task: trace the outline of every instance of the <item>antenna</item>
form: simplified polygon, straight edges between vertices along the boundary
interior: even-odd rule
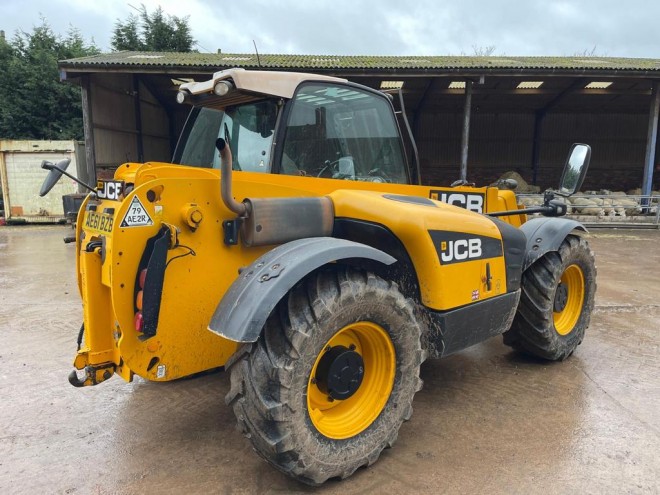
[[[253,42],[257,58],[257,60],[259,68],[263,67],[261,66],[259,54],[255,40],[253,40]]]

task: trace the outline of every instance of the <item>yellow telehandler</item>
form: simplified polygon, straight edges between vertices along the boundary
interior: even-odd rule
[[[358,468],[375,462],[383,449],[394,444],[400,425],[411,417],[413,396],[421,388],[420,365],[427,357],[441,358],[503,333],[505,344],[550,361],[567,359],[582,340],[593,310],[596,272],[594,258],[579,223],[563,218],[567,206],[554,196],[569,196],[581,186],[592,151],[585,144],[572,147],[558,190],[546,192],[544,205],[524,211],[510,190],[459,184],[454,187],[422,186],[416,158],[411,166],[405,152],[410,133],[404,135],[390,95],[337,78],[308,74],[233,69],[215,73],[211,80],[182,84],[176,101],[193,107],[171,163],[125,163],[117,169],[112,180],[100,180],[81,206],[76,227],[77,270],[84,319],[70,382],[78,387],[100,384],[116,373],[129,382],[135,374],[152,381],[168,381],[223,366],[231,375],[231,388],[225,400],[257,452],[277,469],[307,484],[320,484],[331,478],[346,478]],[[43,163],[49,172],[41,192],[45,194],[65,171],[66,163]],[[542,216],[528,220],[531,211]]]

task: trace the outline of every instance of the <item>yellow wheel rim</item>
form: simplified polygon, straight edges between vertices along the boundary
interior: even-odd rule
[[[318,431],[325,436],[334,439],[344,439],[352,437],[367,429],[379,415],[385,406],[393,388],[396,364],[394,346],[387,332],[380,326],[371,322],[357,322],[342,328],[328,341],[317,357],[311,372],[308,383],[307,404],[310,419]],[[328,394],[320,389],[316,379],[317,370],[324,354],[335,346],[341,346],[351,349],[360,355],[364,363],[362,380],[357,390],[345,400],[331,399]]]
[[[584,300],[585,290],[584,276],[581,268],[574,264],[567,267],[561,276],[560,285],[557,289],[555,296],[553,318],[556,331],[561,335],[566,335],[570,333],[577,323],[581,313]]]

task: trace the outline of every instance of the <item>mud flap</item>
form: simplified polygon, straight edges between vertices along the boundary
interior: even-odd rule
[[[537,260],[545,254],[552,251],[557,251],[568,234],[575,230],[588,231],[585,227],[577,221],[563,218],[536,218],[524,223],[520,228],[525,234],[527,238],[527,242],[525,259],[523,265],[523,272]]]

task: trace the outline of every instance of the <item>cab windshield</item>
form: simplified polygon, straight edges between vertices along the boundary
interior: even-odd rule
[[[280,173],[286,174],[374,182],[409,183],[402,143],[391,105],[384,97],[359,88],[315,83],[308,83],[300,88],[292,100],[279,164]]]

